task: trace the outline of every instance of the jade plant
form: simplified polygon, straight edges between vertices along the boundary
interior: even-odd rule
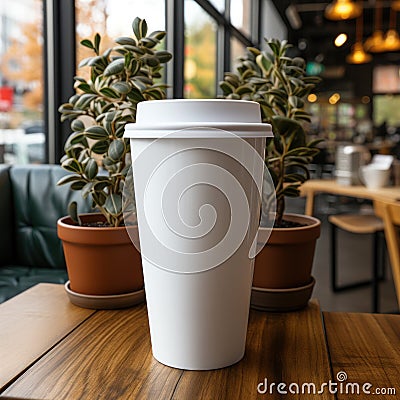
[[[165,31],[156,31],[147,35],[147,22],[137,17],[132,23],[133,37],[120,37],[115,40],[115,46],[100,53],[101,36],[97,33],[93,40],[85,39],[80,44],[92,50],[94,54],[81,62],[78,68],[89,68],[90,75],[88,79],[79,76],[75,76],[75,93],[67,102],[59,107],[62,121],[69,120],[72,132],[65,144],[65,154],[61,160],[61,167],[72,173],[59,180],[58,185],[69,184],[72,190],[81,191],[83,198],[91,197],[93,208],[97,209],[106,219],[106,224],[110,226],[121,226],[123,222],[124,205],[122,195],[125,182],[131,165],[129,140],[123,138],[125,125],[136,121],[136,107],[139,102],[150,100],[158,100],[166,97],[166,85],[160,82],[163,65],[172,58],[171,53],[163,50],[157,50],[157,46],[166,35]],[[69,205],[69,214],[76,223],[80,223],[75,202]]]
[[[220,84],[224,97],[230,99],[240,99],[256,101],[260,104],[263,122],[271,123],[275,137],[267,143],[266,154],[266,164],[274,184],[276,196],[276,213],[275,226],[279,227],[284,225],[283,217],[285,209],[285,197],[296,197],[300,195],[300,186],[310,177],[308,165],[319,152],[317,145],[322,140],[313,140],[308,142],[304,123],[310,122],[310,115],[305,109],[305,98],[313,91],[320,78],[306,75],[304,59],[297,57],[289,57],[288,52],[290,45],[285,41],[273,40],[266,40],[268,51],[261,51],[256,48],[249,47],[245,56],[241,58],[236,73],[226,73],[224,79]]]

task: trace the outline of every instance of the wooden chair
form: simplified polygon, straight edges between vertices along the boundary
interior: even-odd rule
[[[383,219],[384,225],[384,229],[389,255],[396,292],[398,303],[400,308],[400,242],[398,228],[400,225],[400,202],[386,202],[383,200],[374,200],[374,207],[376,215]]]
[[[372,306],[373,312],[379,312],[379,280],[383,278],[385,266],[385,250],[383,242],[383,233],[384,225],[382,219],[370,213],[359,213],[357,214],[344,214],[330,215],[328,218],[331,228],[330,236],[331,242],[330,256],[331,276],[331,287],[334,292],[338,292],[357,288],[368,285],[372,285]],[[368,234],[373,235],[372,262],[372,280],[367,280],[356,282],[349,284],[339,285],[337,281],[338,276],[337,257],[337,228],[355,234]],[[379,262],[379,254],[381,254],[381,265]]]

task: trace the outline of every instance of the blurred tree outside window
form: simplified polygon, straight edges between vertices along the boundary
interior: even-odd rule
[[[213,18],[206,13],[194,0],[185,0],[185,40],[184,81],[184,98],[216,98],[216,84],[217,78],[216,74],[217,64],[217,25]]]
[[[149,32],[165,29],[165,0],[159,0],[75,0],[76,14],[76,31],[77,53],[77,65],[85,58],[94,55],[90,49],[79,45],[80,41],[87,38],[92,39],[96,33],[100,33],[102,37],[100,49],[104,49],[117,45],[113,42],[117,37],[124,36],[133,36],[131,25],[135,17],[139,17],[147,21]],[[85,74],[85,68],[78,70],[81,76]]]
[[[45,159],[45,140],[43,116],[43,67],[44,63],[43,44],[43,0],[14,0],[13,2],[7,1],[0,2],[0,30],[2,34],[0,38],[0,107],[0,162],[13,163],[43,163]]]

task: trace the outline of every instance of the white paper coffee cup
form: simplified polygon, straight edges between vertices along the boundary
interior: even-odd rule
[[[224,367],[239,361],[244,355],[257,231],[259,223],[266,137],[272,136],[271,125],[261,123],[259,104],[254,102],[227,100],[164,100],[138,103],[137,122],[126,126],[125,137],[130,138],[138,225],[153,354],[160,363],[181,369],[204,370]]]

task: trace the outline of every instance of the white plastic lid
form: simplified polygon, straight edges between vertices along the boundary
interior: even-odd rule
[[[229,137],[233,134],[245,138],[269,137],[273,136],[271,125],[261,122],[260,104],[251,101],[214,99],[177,99],[173,100],[166,100],[146,101],[138,104],[137,109],[136,124],[126,124],[124,138],[159,138],[168,135],[168,138],[214,138]]]

